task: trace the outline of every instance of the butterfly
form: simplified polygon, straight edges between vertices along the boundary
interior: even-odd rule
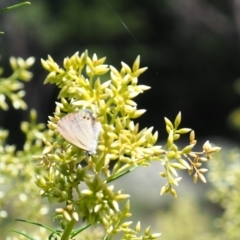
[[[68,114],[58,121],[57,128],[62,137],[72,144],[86,151],[90,154],[95,154],[96,152],[98,137],[101,130],[101,123],[97,121],[93,114],[90,110],[81,110],[78,112]]]

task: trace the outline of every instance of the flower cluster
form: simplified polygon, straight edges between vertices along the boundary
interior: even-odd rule
[[[239,185],[240,173],[240,164],[239,160],[240,152],[238,145],[235,146],[231,145],[227,142],[225,142],[225,148],[214,158],[217,158],[217,161],[210,161],[209,166],[210,169],[209,174],[209,180],[213,186],[208,193],[209,198],[213,203],[221,206],[223,213],[216,219],[217,225],[217,239],[228,239],[233,240],[239,238],[239,223],[240,201],[240,189]]]
[[[207,169],[200,168],[201,162],[210,158],[210,154],[220,150],[220,148],[212,148],[208,141],[205,145],[202,153],[192,152],[192,149],[196,143],[194,132],[190,132],[190,144],[179,151],[175,142],[182,135],[192,130],[186,128],[178,129],[181,121],[181,112],[176,118],[173,125],[166,117],[165,119],[168,136],[167,144],[164,148],[156,145],[158,138],[158,132],[153,133],[153,127],[140,130],[139,124],[132,120],[141,116],[146,110],[137,108],[137,103],[132,99],[150,88],[144,85],[138,85],[138,77],[148,68],[140,68],[140,56],[135,59],[132,68],[122,62],[122,67],[119,72],[116,68],[104,64],[105,58],[98,59],[95,53],[91,59],[86,51],[80,55],[76,53],[72,57],[64,59],[62,68],[49,56],[47,60],[42,60],[42,65],[49,73],[44,83],[56,84],[60,88],[59,97],[60,101],[56,103],[56,108],[54,116],[49,117],[48,127],[55,133],[56,141],[52,142],[47,139],[43,140],[46,145],[41,155],[35,156],[48,170],[48,175],[37,175],[36,185],[41,189],[41,194],[52,202],[67,202],[67,207],[56,209],[57,216],[61,218],[64,226],[63,236],[76,236],[72,231],[75,222],[81,219],[91,224],[101,223],[105,230],[104,239],[112,239],[113,235],[123,231],[124,239],[143,239],[137,236],[140,230],[140,224],[137,225],[135,230],[129,228],[130,222],[125,222],[125,218],[130,216],[129,207],[127,202],[123,211],[120,210],[119,202],[127,199],[128,195],[118,191],[114,191],[114,186],[109,183],[140,166],[149,165],[151,161],[156,160],[162,163],[166,171],[159,174],[167,179],[167,184],[161,189],[161,194],[169,192],[174,196],[178,196],[173,188],[180,181],[176,169],[187,169],[191,175],[194,171],[194,182],[199,178],[205,182],[203,174]],[[82,150],[77,148],[63,139],[57,130],[57,124],[60,119],[67,114],[80,111],[82,109],[88,109],[96,116],[102,127],[98,141],[97,154],[88,155]],[[149,228],[145,232],[144,239],[155,239],[159,234],[151,234]]]
[[[45,204],[41,198],[36,198],[40,191],[36,188],[35,181],[35,175],[41,173],[45,169],[40,168],[38,164],[33,161],[33,155],[42,153],[43,145],[42,138],[48,138],[50,141],[53,133],[51,131],[47,130],[45,124],[36,123],[37,119],[36,111],[32,110],[30,113],[30,122],[21,122],[21,129],[24,134],[26,139],[22,150],[17,150],[15,145],[10,145],[6,143],[8,132],[7,130],[0,130],[0,173],[1,175],[0,180],[1,184],[0,195],[0,203],[1,207],[0,214],[0,222],[2,226],[4,225],[8,227],[0,229],[3,236],[9,235],[9,229],[8,222],[12,223],[14,219],[23,217],[28,218],[34,218],[36,222],[46,216],[49,211],[49,206]],[[29,202],[31,202],[31,208],[29,208]],[[14,209],[14,212],[11,210]]]
[[[1,235],[3,238],[8,236],[10,225],[16,217],[21,217],[32,218],[34,214],[35,221],[37,221],[49,212],[49,207],[43,203],[43,200],[35,197],[38,193],[35,183],[35,173],[39,174],[42,170],[36,164],[33,160],[32,156],[41,153],[44,145],[42,141],[43,136],[51,141],[52,132],[46,129],[46,125],[37,123],[37,114],[35,110],[30,110],[30,122],[22,122],[21,124],[16,120],[16,126],[20,125],[21,130],[26,138],[22,149],[18,149],[15,145],[9,143],[8,139],[9,131],[5,129],[0,128],[0,203],[1,207],[0,212],[0,225],[5,227],[1,227]],[[9,77],[3,77],[3,71],[0,67],[0,109],[4,110],[8,110],[11,104],[15,109],[26,109],[27,105],[23,98],[25,94],[24,86],[24,82],[30,81],[32,74],[29,69],[34,64],[34,58],[32,57],[25,60],[21,58],[10,57],[10,64],[13,71]],[[31,202],[31,208],[29,208],[29,202]]]
[[[178,186],[178,183],[182,178],[178,176],[177,170],[187,169],[190,176],[194,173],[193,178],[195,184],[199,178],[202,182],[206,183],[206,180],[203,174],[208,171],[206,168],[201,168],[202,164],[210,159],[211,159],[211,154],[218,152],[222,148],[216,147],[212,147],[208,140],[203,145],[203,152],[196,152],[192,151],[197,142],[194,131],[188,128],[184,128],[178,129],[181,121],[181,111],[177,116],[173,124],[169,119],[165,118],[166,128],[167,133],[168,131],[168,137],[166,146],[164,148],[166,151],[162,157],[161,161],[165,169],[165,172],[161,172],[160,175],[167,178],[167,182],[165,186],[163,186],[160,192],[161,195],[169,192],[175,197],[177,197],[177,193],[173,186]],[[180,139],[180,136],[190,132],[189,141],[189,145],[180,150],[179,149],[175,142]]]
[[[131,69],[127,64],[123,63],[120,71],[113,67],[104,64],[105,58],[98,59],[96,53],[91,60],[86,50],[80,57],[77,52],[72,57],[64,59],[63,68],[59,67],[50,56],[46,61],[42,60],[43,67],[50,72],[46,78],[45,83],[56,84],[60,89],[59,95],[60,101],[56,103],[55,115],[51,117],[47,126],[57,134],[56,142],[45,141],[46,146],[42,155],[35,157],[49,168],[49,176],[38,176],[36,183],[41,189],[42,196],[46,196],[52,201],[67,202],[68,207],[56,210],[58,214],[62,215],[64,220],[77,222],[80,217],[90,223],[101,223],[110,235],[121,229],[129,231],[128,227],[122,228],[116,214],[127,217],[129,213],[122,213],[119,208],[119,202],[128,198],[129,196],[113,189],[113,185],[109,186],[108,183],[130,171],[140,165],[147,165],[150,160],[157,159],[162,151],[160,146],[155,146],[158,136],[157,132],[153,133],[153,128],[139,130],[139,125],[132,120],[142,115],[146,111],[137,109],[137,105],[132,99],[150,88],[144,85],[138,85],[138,77],[148,68],[139,68],[141,57],[137,57]],[[68,113],[76,112],[82,109],[89,109],[95,114],[102,127],[99,139],[97,154],[86,156],[84,152],[68,143],[58,134],[56,125],[60,118]]]
[[[27,70],[34,64],[35,60],[32,56],[26,60],[21,59],[23,58],[17,58],[11,57],[10,60],[10,64],[13,71],[13,74],[7,78],[0,78],[0,109],[7,110],[8,110],[9,107],[6,101],[6,97],[9,98],[15,109],[26,109],[27,107],[26,103],[22,100],[23,96],[25,95],[25,91],[23,89],[23,84],[21,81],[25,82],[29,81],[32,77],[32,73]],[[4,70],[0,68],[0,76],[2,75],[3,71]]]

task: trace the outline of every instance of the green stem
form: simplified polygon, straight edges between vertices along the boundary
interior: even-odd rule
[[[71,238],[68,238],[72,235],[71,234],[76,222],[73,218],[66,226],[64,230],[63,235],[62,234],[61,240],[68,240]]]
[[[134,166],[130,168],[128,167],[130,169],[128,169],[124,171],[124,170],[118,172],[120,173],[117,173],[107,178],[107,183],[111,182],[117,179],[130,172],[131,172],[137,168],[139,166]]]
[[[18,4],[8,7],[1,9],[0,8],[0,12],[2,12],[14,9],[15,8],[25,5],[28,5],[32,3],[28,2],[24,2],[19,4]]]

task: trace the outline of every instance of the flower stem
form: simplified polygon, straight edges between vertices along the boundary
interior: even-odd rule
[[[66,226],[64,230],[63,235],[62,234],[61,240],[68,240],[71,238],[69,238],[72,232],[73,227],[74,228],[76,222],[73,218]]]

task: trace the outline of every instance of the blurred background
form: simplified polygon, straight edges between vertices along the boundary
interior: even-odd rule
[[[194,129],[198,138],[206,140],[218,139],[238,145],[240,138],[238,127],[238,109],[240,101],[238,77],[240,77],[240,5],[238,0],[180,0],[120,0],[102,0],[98,1],[88,0],[40,0],[32,0],[30,5],[0,14],[0,31],[5,32],[0,37],[0,64],[5,70],[4,76],[10,75],[9,56],[27,58],[34,55],[36,62],[32,69],[34,76],[32,80],[26,84],[26,99],[29,109],[33,108],[37,110],[40,122],[47,122],[48,117],[54,111],[58,89],[54,86],[42,84],[47,74],[40,64],[40,58],[46,59],[49,53],[62,67],[63,58],[88,49],[90,57],[95,53],[100,57],[107,56],[106,64],[121,68],[121,60],[131,66],[137,56],[141,55],[141,66],[149,68],[139,79],[140,84],[148,85],[152,88],[137,98],[138,108],[148,110],[139,120],[141,128],[153,126],[158,131],[160,141],[166,139],[164,116],[173,121],[177,113],[181,110],[183,118],[181,126]],[[20,121],[27,120],[29,115],[28,111],[17,111],[12,109],[6,112],[0,111],[0,125],[10,130],[9,143],[16,144],[20,149],[24,139],[20,133],[19,126]],[[0,0],[0,8],[19,3],[17,0]],[[200,188],[199,195],[204,194]],[[184,188],[186,193],[189,188]]]
[[[147,109],[147,113],[139,119],[141,126],[153,126],[160,134],[160,139],[166,137],[163,117],[173,119],[180,110],[183,116],[183,125],[194,129],[198,137],[206,137],[216,135],[238,141],[240,140],[240,136],[228,123],[228,118],[231,112],[239,106],[240,97],[234,89],[234,83],[240,76],[240,22],[238,1],[233,0],[211,1],[199,0],[195,1],[187,0],[150,0],[146,1],[108,0],[95,1],[91,0],[57,0],[32,0],[30,5],[0,14],[0,28],[5,34],[0,36],[1,65],[5,70],[5,75],[8,76],[9,62],[9,56],[26,58],[33,55],[37,60],[33,69],[34,76],[33,80],[26,84],[27,93],[26,98],[29,108],[36,108],[39,114],[39,121],[46,122],[48,116],[53,112],[58,89],[50,85],[42,85],[47,73],[40,64],[40,58],[46,59],[49,53],[62,67],[63,58],[72,55],[77,51],[81,52],[88,48],[90,56],[95,53],[100,57],[107,56],[106,64],[110,64],[120,68],[121,61],[131,65],[137,56],[141,55],[141,66],[147,66],[148,70],[139,79],[139,83],[151,86],[151,90],[138,97],[139,108]],[[18,132],[18,127],[11,120],[27,118],[28,113],[1,113],[0,124],[8,128],[17,127],[13,132]],[[0,7],[1,8],[21,2],[16,0],[1,0]],[[17,140],[13,136],[10,141]]]

